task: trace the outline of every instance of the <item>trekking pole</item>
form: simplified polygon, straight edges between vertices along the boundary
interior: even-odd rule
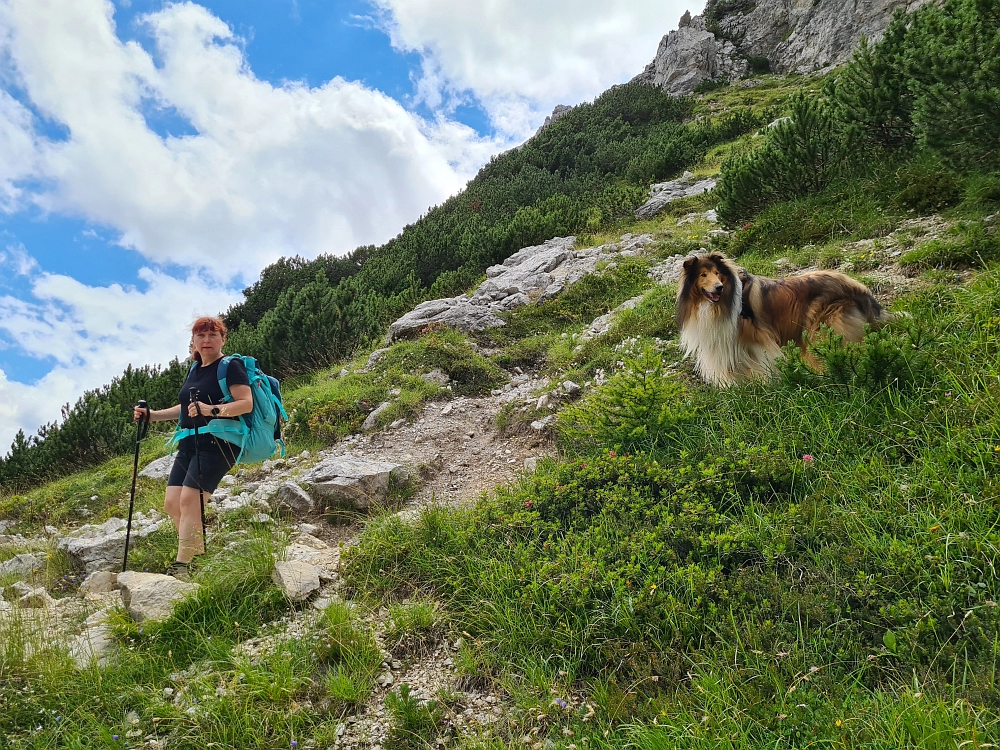
[[[133,475],[131,487],[125,545],[122,567],[122,572],[127,571],[127,566],[136,487],[137,481],[138,465],[141,441],[146,437],[150,419],[147,401],[140,400],[137,405],[144,412],[142,417],[137,422],[136,439],[134,453]]]
[[[207,554],[207,535],[205,517],[205,513],[204,494],[202,484],[202,467],[200,459],[199,438],[197,419],[202,416],[198,403],[200,400],[200,391],[197,389],[191,389],[190,394],[190,401],[195,404],[197,416],[193,421],[194,426],[195,454],[198,472],[200,507],[201,518],[203,534],[203,549]]]

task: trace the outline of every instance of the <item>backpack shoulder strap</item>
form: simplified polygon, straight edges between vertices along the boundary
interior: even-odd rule
[[[233,354],[222,357],[218,367],[217,374],[218,380],[223,396],[225,402],[230,402],[234,400],[229,389],[227,382],[228,367],[230,362],[233,358],[242,356],[237,354]]]

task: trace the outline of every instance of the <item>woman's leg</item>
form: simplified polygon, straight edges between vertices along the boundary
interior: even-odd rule
[[[182,486],[168,486],[166,490],[164,508],[166,513],[171,519],[176,532],[179,537],[179,533],[181,518],[180,502]]]
[[[177,557],[177,562],[188,563],[194,556],[205,553],[204,539],[202,534],[201,503],[198,489],[186,486],[180,488],[170,488],[180,490],[178,500],[179,518],[177,523],[179,543]],[[210,501],[211,495],[206,492],[204,498],[206,504]]]

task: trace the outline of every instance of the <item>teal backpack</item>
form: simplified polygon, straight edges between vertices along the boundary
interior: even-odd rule
[[[229,362],[238,357],[245,366],[253,396],[253,411],[248,415],[242,415],[234,419],[211,419],[205,427],[199,427],[198,434],[210,434],[241,447],[236,463],[254,463],[270,459],[278,446],[281,450],[281,457],[287,453],[281,436],[281,419],[287,420],[288,416],[283,406],[279,381],[261,371],[253,357],[233,354],[223,357],[219,364],[218,377],[225,403],[233,401],[226,379]],[[172,449],[183,438],[194,435],[194,429],[181,429],[179,418],[177,430],[167,444]],[[195,361],[189,371],[189,375],[199,365]]]

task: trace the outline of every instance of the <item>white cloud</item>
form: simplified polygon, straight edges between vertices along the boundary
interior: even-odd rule
[[[182,280],[145,268],[139,274],[148,287],[144,290],[115,284],[105,287],[90,287],[64,275],[38,274],[32,278],[32,299],[27,301],[10,296],[0,297],[0,331],[28,356],[54,359],[55,367],[38,382],[30,385],[9,381],[0,369],[0,456],[5,454],[19,426],[31,435],[34,426],[59,419],[61,404],[74,402],[86,390],[106,384],[131,364],[139,367],[152,363],[166,363],[175,356],[186,357],[191,322],[201,315],[215,315],[237,301],[240,295],[211,280],[195,275]]]
[[[540,113],[549,111],[554,103],[576,104],[635,76],[653,58],[660,38],[676,25],[685,9],[700,13],[704,0],[576,0],[572,2],[542,2],[527,0],[372,0],[386,15],[385,25],[396,47],[424,55],[424,67],[419,94],[431,107],[445,103],[449,97],[470,90],[485,104],[495,124],[504,131],[524,136],[537,126]]]
[[[68,141],[43,141],[30,128],[30,113],[13,99],[0,97],[0,156],[13,155],[0,170],[0,202],[19,198],[13,182],[28,173],[40,184],[29,197],[46,211],[79,216],[118,231],[122,242],[155,262],[211,268],[216,275],[250,278],[280,255],[342,253],[362,244],[384,242],[433,204],[456,192],[499,145],[452,121],[424,121],[385,95],[339,78],[315,89],[294,82],[279,87],[255,78],[231,29],[203,7],[190,3],[173,4],[143,18],[157,45],[158,63],[137,43],[123,43],[115,34],[112,4],[106,0],[3,0],[0,4],[0,37],[17,79],[38,111],[69,129]],[[149,128],[141,112],[150,106],[174,110],[195,128],[197,135],[163,138]]]

